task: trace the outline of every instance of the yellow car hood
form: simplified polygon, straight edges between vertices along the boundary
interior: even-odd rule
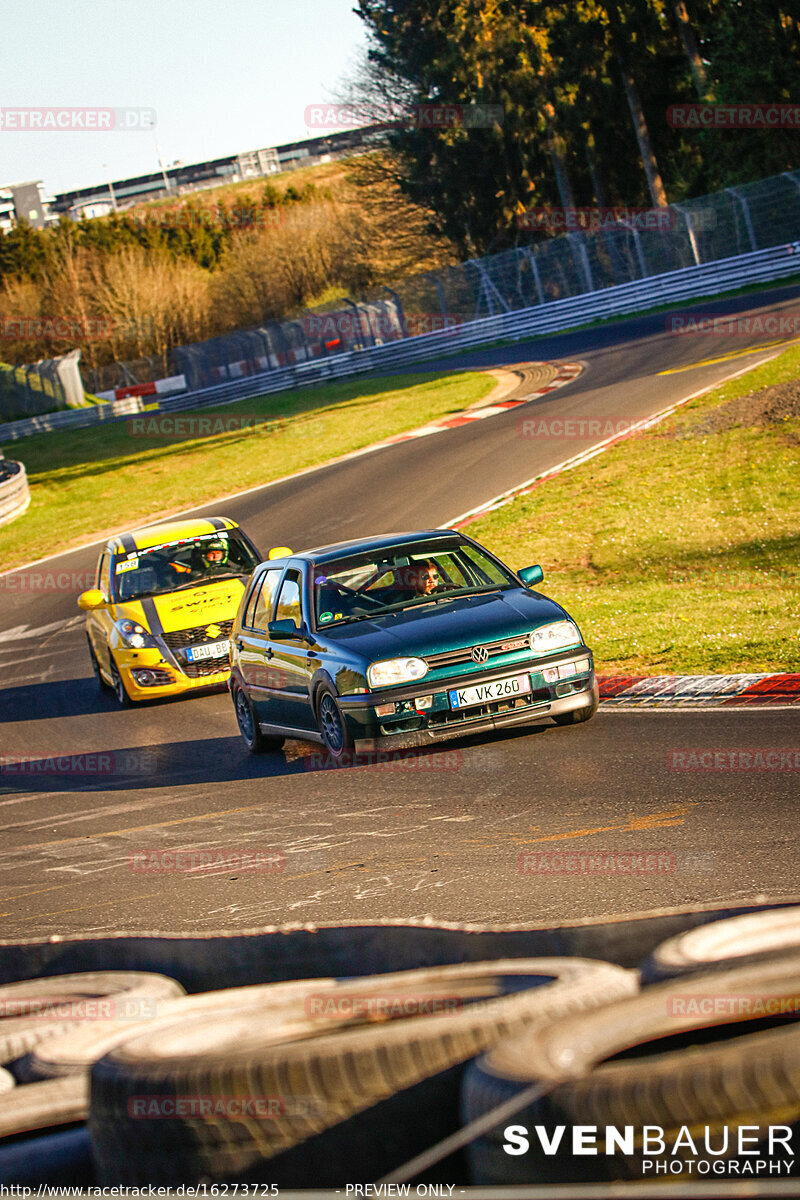
[[[141,624],[152,633],[171,632],[231,619],[235,617],[245,586],[241,580],[234,578],[200,585],[190,589],[155,596],[147,599],[117,604],[115,619],[128,618]]]

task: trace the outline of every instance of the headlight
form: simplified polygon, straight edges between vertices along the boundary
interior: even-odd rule
[[[537,629],[530,634],[530,647],[534,654],[541,655],[576,646],[581,645],[581,637],[577,627],[572,621],[559,621],[548,624]]]
[[[132,649],[150,648],[158,648],[158,644],[151,634],[141,625],[129,619],[122,619],[115,622],[115,627],[125,644]]]
[[[371,687],[383,687],[418,680],[426,674],[428,669],[427,664],[421,659],[412,657],[387,660],[374,663],[369,667],[367,674],[368,681]]]

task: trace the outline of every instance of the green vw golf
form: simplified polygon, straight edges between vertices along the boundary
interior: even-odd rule
[[[342,543],[295,554],[285,551],[256,567],[242,599],[232,632],[230,688],[241,735],[252,753],[278,749],[288,736],[321,742],[334,758],[379,750],[429,745],[445,739],[551,717],[559,724],[580,723],[593,716],[599,702],[591,654],[576,624],[559,604],[532,589],[544,578],[539,565],[514,572],[473,539],[453,530],[432,530]]]

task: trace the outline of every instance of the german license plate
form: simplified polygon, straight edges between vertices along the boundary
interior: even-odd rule
[[[191,647],[188,647],[185,653],[189,662],[194,662],[203,659],[222,657],[228,655],[230,650],[230,640],[225,640],[209,644]]]
[[[531,685],[530,676],[526,674],[506,678],[479,685],[457,689],[449,690],[450,705],[453,709],[488,703],[524,694],[531,691]]]

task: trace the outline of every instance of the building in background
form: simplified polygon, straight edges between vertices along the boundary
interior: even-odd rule
[[[7,185],[0,187],[0,229],[7,232],[23,219],[34,229],[43,229],[58,221],[52,210],[53,199],[45,194],[42,181],[38,180]]]
[[[381,126],[373,126],[327,134],[300,142],[243,152],[215,160],[192,164],[176,163],[151,174],[127,179],[114,180],[56,195],[53,202],[53,210],[58,214],[67,214],[75,219],[104,215],[115,205],[117,209],[124,210],[139,202],[181,195],[222,184],[260,178],[296,167],[311,165],[371,148],[386,136]]]
[[[0,189],[0,231],[4,232],[9,232],[13,227],[15,223],[15,212],[13,196],[9,188]]]

